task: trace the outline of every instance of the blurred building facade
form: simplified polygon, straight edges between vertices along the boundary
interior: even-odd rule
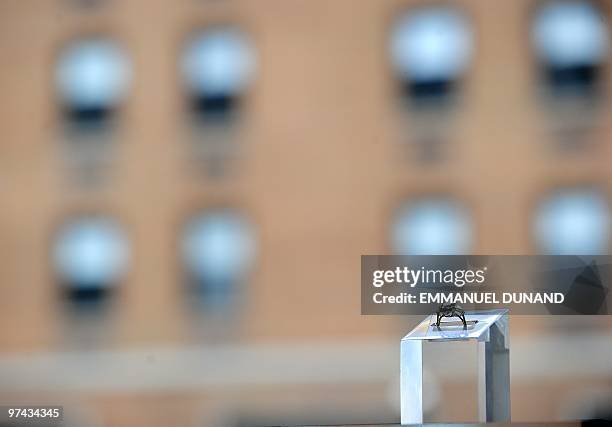
[[[63,403],[72,424],[98,426],[395,422],[399,419],[398,360],[399,338],[417,323],[412,317],[360,316],[360,255],[398,253],[609,253],[611,170],[609,3],[558,2],[466,0],[452,3],[396,0],[386,2],[209,0],[178,1],[57,0],[32,2],[7,1],[0,5],[1,110],[2,150],[0,173],[3,195],[0,283],[0,401],[10,403]],[[607,318],[571,319],[513,318],[513,416],[516,421],[567,419],[595,414],[612,396],[611,323]],[[469,376],[442,369],[431,376],[430,419],[470,420],[475,406],[452,397],[473,389]],[[579,324],[573,333],[560,328],[569,324]],[[557,28],[573,28],[574,39]]]

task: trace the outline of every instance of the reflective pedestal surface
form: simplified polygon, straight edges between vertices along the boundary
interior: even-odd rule
[[[467,329],[455,319],[445,319],[439,328],[435,325],[436,315],[430,315],[401,340],[400,374],[401,394],[401,424],[423,424],[423,343],[431,342],[442,346],[445,342],[460,341],[473,341],[478,347],[478,409],[480,422],[501,422],[510,421],[510,387],[509,364],[508,310],[489,310],[488,311],[466,312]],[[454,363],[452,354],[448,354],[450,364]]]

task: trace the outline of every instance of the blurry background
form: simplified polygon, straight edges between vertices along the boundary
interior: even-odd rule
[[[64,404],[67,426],[178,426],[385,422],[399,421],[399,339],[421,319],[405,316],[360,316],[360,255],[401,253],[552,254],[604,254],[610,251],[610,195],[612,191],[610,97],[610,3],[573,1],[445,1],[199,0],[160,1],[77,0],[5,1],[0,6],[0,133],[0,236],[0,402],[20,404]],[[607,317],[512,317],[512,416],[515,421],[566,420],[600,415],[612,406],[612,320]],[[427,361],[427,409],[429,420],[474,420],[473,354],[458,348],[451,365],[435,352]]]

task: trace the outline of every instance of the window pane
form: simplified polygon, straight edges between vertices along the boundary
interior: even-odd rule
[[[535,218],[535,236],[540,249],[544,254],[561,255],[594,255],[607,253],[610,234],[610,218],[608,204],[601,194],[595,191],[587,190],[568,190],[560,191],[544,200],[538,207]]]
[[[471,220],[466,210],[451,200],[433,198],[408,203],[399,209],[392,227],[392,240],[394,252],[401,255],[442,255],[465,254],[470,253],[472,245],[472,227]]]

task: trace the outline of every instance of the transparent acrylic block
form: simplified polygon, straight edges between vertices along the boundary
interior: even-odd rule
[[[473,341],[478,348],[478,402],[479,422],[502,422],[510,420],[510,385],[509,362],[508,310],[494,310],[465,312],[466,327],[456,318],[443,318],[440,327],[436,326],[436,313],[428,316],[401,340],[400,374],[401,394],[401,424],[423,424],[423,344],[430,342],[439,345],[447,342],[464,341]],[[447,357],[452,358],[450,351]]]

